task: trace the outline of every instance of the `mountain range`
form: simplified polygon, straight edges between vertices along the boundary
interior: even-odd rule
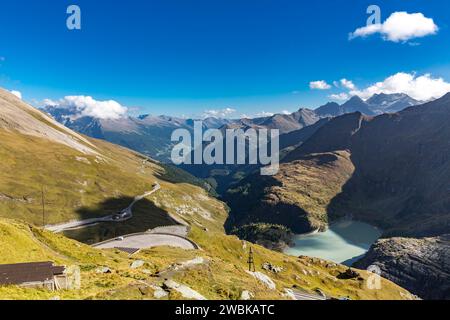
[[[418,246],[424,245],[443,248],[448,248],[448,238],[444,235],[450,233],[450,125],[450,93],[442,98],[422,105],[412,106],[398,113],[367,116],[359,112],[347,114],[331,119],[304,142],[285,156],[279,173],[272,177],[263,177],[257,174],[248,175],[228,191],[224,198],[231,209],[227,227],[257,222],[280,224],[288,227],[296,233],[306,233],[317,229],[324,230],[332,222],[349,215],[358,220],[373,224],[384,230],[383,237],[394,243],[398,242],[397,237],[407,237],[416,239],[401,252],[381,248],[388,245],[380,241],[374,247],[361,265],[381,264],[384,275],[425,298],[449,298],[448,287],[442,284],[450,280],[447,267],[449,255],[427,255],[423,262],[428,267],[412,268],[413,258],[424,255]],[[389,263],[396,255],[409,255],[402,264]],[[428,272],[431,265],[440,277],[430,278]],[[420,286],[422,280],[427,279],[429,286]],[[390,244],[389,248],[402,246]],[[426,242],[424,238],[436,238]]]
[[[256,223],[282,224],[297,234],[317,230],[325,230],[330,223],[345,216],[350,216],[377,226],[384,230],[383,237],[356,266],[375,264],[379,265],[385,276],[425,298],[448,298],[448,290],[441,284],[449,279],[447,271],[442,265],[442,256],[425,256],[423,264],[411,268],[411,261],[423,255],[417,246],[432,246],[445,250],[450,221],[450,200],[448,191],[450,178],[449,120],[450,94],[429,103],[422,103],[402,94],[377,94],[364,101],[356,96],[342,104],[329,103],[314,110],[301,109],[291,114],[282,114],[252,119],[205,119],[204,128],[217,128],[223,130],[230,128],[260,128],[279,129],[283,157],[280,172],[274,177],[265,177],[255,174],[256,166],[181,166],[199,178],[207,179],[219,192],[231,210],[225,225],[227,230]],[[112,120],[74,118],[63,109],[63,117],[50,108],[45,108],[55,119],[83,133],[98,132],[100,137],[167,161],[170,148],[170,133],[176,128],[193,129],[193,120],[161,116],[157,117],[145,116]],[[403,253],[409,256],[400,264],[392,265],[396,248],[407,241],[400,237],[409,237],[415,245],[406,245]],[[439,275],[438,279],[427,279],[431,264]],[[420,285],[421,278],[434,283],[430,286]],[[431,292],[431,287],[439,288],[436,293]]]
[[[249,295],[255,299],[287,299],[290,288],[299,288],[312,295],[316,289],[331,297],[349,297],[353,299],[414,299],[410,293],[388,280],[382,278],[383,290],[374,292],[362,286],[372,274],[362,270],[358,271],[360,279],[353,281],[340,280],[337,276],[346,272],[346,266],[328,263],[319,259],[290,257],[225,234],[223,226],[227,216],[227,206],[196,184],[195,179],[180,170],[158,163],[139,153],[104,141],[91,138],[72,131],[10,93],[0,89],[0,155],[2,162],[2,171],[0,175],[0,264],[10,264],[49,261],[59,265],[79,267],[81,279],[80,288],[58,291],[58,299],[185,299],[189,298],[222,299],[246,299]],[[187,228],[186,236],[202,250],[183,250],[179,248],[163,247],[144,249],[131,255],[118,249],[103,250],[86,245],[92,240],[99,241],[167,225]],[[137,196],[147,191],[156,183],[161,186],[158,192],[139,201],[133,208],[133,217],[128,221],[104,223],[56,234],[44,228],[51,224],[102,217],[119,212],[135,200]],[[54,299],[55,292],[38,288],[24,288],[13,286],[0,286],[0,299]],[[259,273],[249,273],[246,258],[251,245]],[[267,262],[283,268],[283,272],[277,274],[259,267]]]
[[[124,117],[117,119],[100,119],[88,116],[81,116],[76,108],[47,105],[41,108],[56,120],[74,131],[96,138],[101,139],[130,148],[163,162],[170,162],[170,153],[174,144],[171,140],[171,134],[175,129],[182,128],[193,131],[194,119],[186,119],[162,115],[160,116],[143,115],[136,117]],[[329,103],[314,110],[302,108],[291,114],[276,114],[272,116],[262,117],[252,119],[248,118],[238,119],[224,119],[210,117],[202,120],[204,129],[216,129],[239,128],[243,129],[256,128],[276,129],[280,130],[280,134],[286,134],[303,128],[312,125],[322,118],[339,116],[344,114],[358,111],[364,114],[371,115],[386,112],[396,112],[412,105],[420,103],[404,94],[395,94],[389,95],[381,94],[375,95],[366,101],[355,96],[342,105],[335,103]]]
[[[366,115],[378,115],[384,113],[393,113],[401,111],[408,107],[423,103],[414,99],[405,94],[386,94],[382,93],[380,94],[376,94],[365,101],[356,95],[342,105],[332,102],[320,107],[314,111],[321,117],[327,116],[336,117],[347,113],[360,112]]]

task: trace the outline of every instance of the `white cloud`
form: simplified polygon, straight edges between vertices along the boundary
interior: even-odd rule
[[[378,33],[382,35],[383,39],[394,42],[404,42],[411,39],[423,37],[436,34],[439,29],[432,18],[427,18],[421,13],[394,12],[390,16],[384,23],[370,25],[356,29],[353,33],[350,34],[349,38],[352,39],[359,37],[366,37]]]
[[[337,94],[333,94],[328,97],[333,100],[344,101],[348,100],[350,98],[348,94],[346,93],[341,93]]]
[[[126,115],[128,109],[117,102],[113,100],[101,101],[96,100],[89,96],[67,96],[62,99],[55,101],[48,99],[44,100],[44,103],[48,106],[57,106],[57,107],[73,109],[77,117],[89,116],[101,119],[117,119],[122,117]]]
[[[203,116],[203,118],[213,117],[216,118],[226,118],[235,113],[236,111],[235,109],[231,108],[223,108],[225,109],[213,110],[208,110],[204,111]]]
[[[270,117],[274,115],[274,113],[270,112],[262,111],[256,114],[255,115],[256,118],[265,117]]]
[[[253,119],[258,118],[271,117],[277,114],[274,112],[270,112],[262,111],[252,115],[245,114],[241,114],[239,117],[239,118],[244,119]],[[277,113],[283,115],[288,115],[292,114],[292,112],[288,110],[282,110],[281,112]]]
[[[317,90],[327,90],[331,88],[331,87],[327,82],[323,80],[318,80],[320,81],[314,81],[310,82],[310,89]]]
[[[20,91],[14,90],[9,91],[15,96],[20,99],[22,99],[22,93]]]
[[[56,106],[54,107],[58,106],[58,102],[53,101],[55,100],[48,99],[44,99],[43,102],[44,105],[47,106]]]
[[[340,84],[345,88],[351,90],[355,90],[356,88],[356,87],[353,82],[344,78],[340,80]]]
[[[385,79],[384,81],[378,82],[362,90],[356,90],[350,91],[350,95],[357,95],[363,99],[367,99],[373,95],[383,93],[387,94],[400,93],[404,93],[417,100],[426,101],[438,98],[450,92],[450,83],[446,82],[443,78],[434,78],[429,74],[418,76],[414,73],[408,73],[400,72]]]

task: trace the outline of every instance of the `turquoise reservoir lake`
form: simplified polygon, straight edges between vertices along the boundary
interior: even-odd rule
[[[367,252],[371,245],[379,239],[382,233],[378,228],[365,223],[348,220],[344,220],[333,224],[326,232],[303,235],[297,235],[294,240],[295,246],[285,250],[286,254],[297,256],[302,255],[319,258],[343,264],[350,265]]]

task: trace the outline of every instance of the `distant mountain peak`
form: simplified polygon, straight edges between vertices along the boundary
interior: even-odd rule
[[[336,102],[329,102],[324,105],[325,106],[341,106]]]
[[[343,114],[343,110],[339,104],[335,102],[329,102],[324,105],[314,110],[316,114],[322,117],[331,117],[338,116]]]
[[[393,113],[398,112],[412,106],[417,105],[422,103],[414,99],[404,93],[396,93],[392,94],[381,93],[375,94],[365,102],[370,105],[371,110],[377,114],[384,113]]]
[[[347,102],[347,103],[350,102],[364,102],[364,100],[358,96],[356,95],[352,96]]]

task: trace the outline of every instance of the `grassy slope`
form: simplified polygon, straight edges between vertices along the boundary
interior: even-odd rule
[[[341,283],[329,274],[343,268],[327,269],[321,264],[286,256],[255,246],[256,260],[258,268],[263,261],[285,266],[286,271],[278,275],[271,275],[277,284],[277,290],[268,290],[245,272],[246,266],[246,253],[240,240],[224,234],[223,225],[228,213],[225,204],[209,196],[205,190],[187,183],[172,181],[173,173],[131,151],[102,141],[89,139],[101,156],[87,155],[61,144],[39,137],[21,134],[13,130],[0,128],[0,158],[2,162],[0,177],[0,252],[0,263],[13,263],[50,260],[59,264],[80,266],[82,271],[82,289],[55,293],[40,290],[11,287],[0,288],[0,299],[48,299],[56,294],[64,299],[152,298],[152,289],[147,285],[161,281],[153,274],[167,268],[172,264],[202,256],[209,259],[209,263],[175,275],[177,279],[210,298],[236,298],[244,288],[253,291],[256,298],[279,299],[284,288],[295,284],[308,289],[320,288],[331,295],[359,298],[401,298],[400,292],[406,292],[389,282],[385,282],[385,289],[379,292],[367,291],[361,282]],[[69,220],[109,214],[128,205],[130,198],[149,190],[155,181],[159,181],[162,189],[147,199],[148,208],[140,208],[140,212],[161,219],[169,214],[185,221],[192,226],[190,237],[202,247],[203,251],[184,251],[171,248],[160,248],[143,251],[132,258],[116,250],[100,251],[60,235],[56,235],[34,226],[42,224],[41,209],[41,185],[45,186],[46,206],[46,223],[56,223]],[[131,270],[129,264],[136,259],[146,260],[145,269]],[[36,111],[31,111],[32,117],[55,129],[60,130]],[[139,219],[132,219],[127,231],[142,231]],[[94,271],[98,266],[107,266],[114,271],[110,274],[99,274]],[[322,273],[304,276],[302,270]],[[21,101],[7,98],[20,106]],[[176,294],[170,298],[180,298]]]
[[[342,191],[342,187],[351,176],[354,170],[348,152],[343,151],[339,151],[334,153],[319,155],[314,155],[302,161],[295,162],[282,165],[280,177],[280,181],[282,181],[282,187],[273,189],[273,191],[282,201],[294,204],[300,207],[308,213],[308,218],[312,227],[323,229],[328,222],[327,211],[327,204],[338,194]],[[320,168],[316,165],[321,162]]]
[[[104,200],[105,195],[116,197],[122,195],[132,196],[148,189],[149,183],[158,178],[163,189],[150,198],[155,206],[180,217],[192,224],[191,238],[199,243],[205,251],[197,252],[163,248],[145,251],[130,259],[127,255],[114,251],[99,251],[68,239],[61,235],[55,235],[28,225],[1,219],[0,230],[1,244],[0,263],[11,263],[49,260],[66,265],[79,264],[84,272],[82,290],[56,293],[63,299],[150,298],[152,290],[140,281],[151,283],[157,282],[152,276],[140,271],[130,270],[129,265],[133,259],[142,259],[148,262],[146,268],[153,273],[166,268],[173,263],[188,260],[200,255],[210,259],[210,264],[187,271],[176,276],[179,281],[192,287],[209,298],[236,298],[244,288],[255,292],[256,298],[280,299],[283,289],[294,284],[311,289],[318,287],[329,294],[349,296],[353,298],[400,298],[399,293],[401,289],[389,283],[388,289],[379,296],[362,288],[362,283],[343,284],[337,285],[330,275],[309,276],[296,279],[294,275],[300,273],[302,267],[306,270],[323,270],[323,266],[308,266],[301,262],[256,246],[257,264],[266,261],[288,267],[285,274],[273,276],[279,286],[277,291],[268,290],[246,273],[246,254],[239,239],[224,235],[222,226],[227,214],[224,204],[208,196],[205,190],[184,183],[172,184],[161,179],[162,169],[148,161],[143,167],[141,157],[124,149],[95,140],[108,162],[97,163],[89,156],[85,156],[92,164],[73,160],[78,154],[65,146],[46,143],[41,139],[1,132],[3,138],[1,146],[5,161],[9,169],[2,173],[1,189],[3,193],[14,199],[27,199],[26,201],[12,200],[1,200],[1,215],[30,222],[40,222],[39,179],[46,179],[47,209],[48,215],[53,223],[79,217],[75,210],[81,205],[90,207]],[[0,298],[19,298],[46,299],[56,294],[45,291],[16,288],[0,288]],[[95,274],[96,266],[109,266],[114,271],[111,275]],[[21,145],[26,152],[17,152],[16,144]],[[141,294],[143,285],[148,292],[145,296]],[[88,182],[86,186],[79,183],[80,179]],[[45,145],[47,152],[42,152]],[[60,171],[54,168],[65,168]]]
[[[275,265],[283,266],[286,270],[277,275],[268,274],[277,283],[277,290],[269,290],[245,272],[248,245],[234,237],[226,236],[220,232],[206,233],[200,229],[194,227],[190,236],[201,245],[204,251],[186,251],[170,248],[160,248],[142,251],[131,258],[127,255],[116,250],[97,250],[64,237],[40,229],[27,224],[0,218],[0,263],[16,263],[30,261],[54,261],[59,264],[80,266],[82,273],[82,286],[80,290],[50,292],[43,290],[8,287],[0,287],[0,299],[48,299],[57,295],[62,299],[151,299],[153,291],[148,285],[159,285],[161,280],[151,275],[167,268],[174,263],[189,260],[199,256],[206,258],[209,262],[201,266],[189,269],[174,276],[175,280],[191,287],[210,299],[238,299],[243,290],[250,290],[259,299],[281,299],[284,288],[290,288],[296,285],[308,290],[319,288],[328,294],[336,296],[348,296],[354,299],[402,299],[401,293],[408,293],[390,282],[383,280],[383,290],[373,291],[365,289],[365,281],[352,280],[346,281],[336,279],[334,275],[345,270],[343,266],[326,268],[326,263],[316,259],[288,257],[268,250],[258,246],[254,246],[256,265],[260,266],[262,262],[268,261]],[[147,262],[143,268],[135,270],[128,268],[131,262],[139,258]],[[100,266],[107,266],[112,269],[112,274],[98,274],[95,270]],[[172,294],[169,298],[181,298]],[[304,275],[303,271],[308,271],[308,276]],[[362,278],[367,278],[365,271]]]
[[[193,226],[190,237],[199,244],[205,251],[199,252],[162,248],[144,251],[131,259],[127,255],[114,251],[99,251],[59,235],[55,235],[28,225],[1,219],[0,229],[1,243],[0,263],[10,263],[51,260],[61,264],[82,266],[82,290],[56,293],[63,299],[83,299],[152,298],[151,291],[144,283],[158,283],[157,279],[141,271],[130,270],[129,265],[135,258],[147,261],[147,268],[153,273],[166,268],[174,263],[191,259],[200,255],[210,259],[209,264],[178,274],[176,279],[212,299],[222,299],[237,298],[244,289],[252,291],[256,298],[280,299],[284,287],[291,287],[295,284],[307,289],[321,288],[324,292],[338,296],[349,296],[356,299],[367,298],[400,298],[401,289],[389,283],[385,291],[378,293],[365,290],[362,282],[342,284],[328,272],[334,271],[289,257],[255,246],[256,258],[258,266],[264,261],[285,266],[287,271],[280,275],[271,275],[278,285],[277,291],[268,290],[246,273],[246,252],[238,239],[224,235],[222,226],[226,217],[225,205],[207,195],[206,191],[185,183],[174,184],[162,180],[163,169],[148,161],[143,167],[141,157],[124,149],[99,141],[95,141],[108,162],[96,163],[92,157],[86,156],[91,165],[73,159],[79,154],[64,146],[47,143],[41,139],[1,132],[4,164],[10,168],[2,172],[1,191],[14,199],[28,199],[27,201],[3,200],[1,214],[7,217],[40,223],[39,178],[46,179],[47,211],[52,223],[80,217],[76,211],[80,205],[94,207],[106,197],[132,196],[147,190],[150,183],[157,179],[161,182],[162,190],[151,197],[152,203],[159,208],[184,219]],[[46,299],[56,294],[47,291],[13,288],[0,288],[0,298],[11,299],[19,298]],[[95,273],[95,269],[104,264],[115,271],[107,275]],[[319,275],[302,276],[302,270],[324,272]],[[143,285],[149,292],[145,295],[141,294]],[[21,153],[14,148],[16,144],[22,146]],[[88,181],[87,185],[79,183],[79,178]],[[53,168],[65,168],[60,171]]]
[[[238,225],[257,221],[284,225],[290,227],[294,232],[299,233],[309,232],[316,229],[325,229],[328,222],[327,207],[331,200],[342,191],[342,188],[351,176],[354,170],[349,154],[345,150],[332,153],[314,154],[297,161],[281,164],[279,173],[273,177],[267,178],[256,175],[243,180],[237,189],[229,190],[226,198],[232,210],[230,224]],[[255,201],[258,205],[254,205]]]
[[[0,216],[20,219],[42,225],[41,187],[44,185],[46,209],[46,223],[57,223],[74,219],[83,219],[100,215],[106,215],[126,207],[129,203],[130,199],[151,189],[154,182],[159,181],[163,190],[151,197],[161,209],[177,215],[175,208],[191,196],[193,204],[207,210],[215,216],[222,216],[226,214],[223,204],[208,196],[203,189],[184,183],[171,183],[165,181],[165,169],[128,150],[100,141],[92,141],[101,149],[102,159],[92,155],[84,155],[66,146],[50,142],[43,139],[0,130],[0,157],[2,161],[2,171],[0,175]],[[204,220],[200,215],[194,213],[187,208],[183,217],[187,220]],[[99,204],[114,200],[118,204],[109,208]]]

